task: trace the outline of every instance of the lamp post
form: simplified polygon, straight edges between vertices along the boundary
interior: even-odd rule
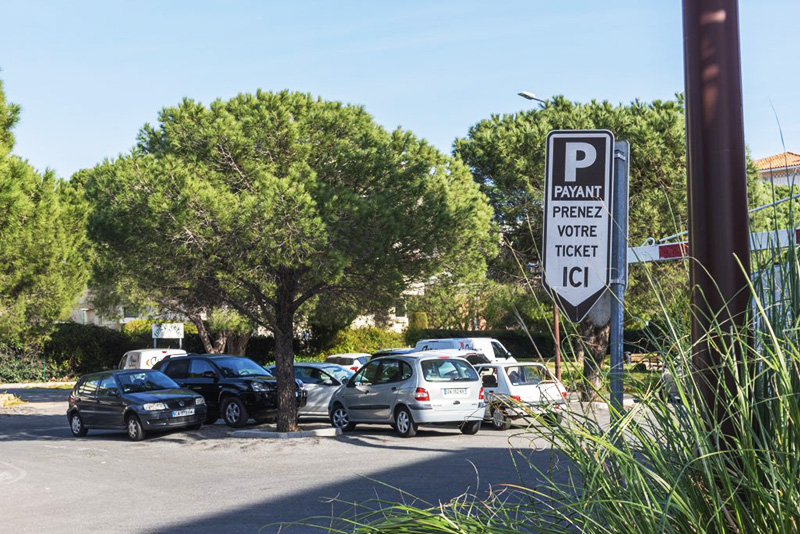
[[[560,382],[561,378],[561,362],[560,339],[560,331],[558,307],[554,299],[553,304],[553,317],[554,333],[555,355],[555,365],[556,377]],[[518,95],[528,100],[536,101],[543,105],[548,101],[539,98],[533,93],[529,91],[522,91],[518,93]]]

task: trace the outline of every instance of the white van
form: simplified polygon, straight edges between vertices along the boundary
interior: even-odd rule
[[[505,362],[512,363],[517,361],[505,348],[500,342],[492,338],[445,338],[443,339],[425,339],[418,341],[415,347],[415,351],[439,350],[444,349],[470,350],[480,352],[489,359],[490,362]]]
[[[187,351],[180,349],[156,349],[150,348],[148,349],[139,349],[126,352],[121,359],[118,366],[119,369],[150,369],[157,363],[168,356],[187,356]]]

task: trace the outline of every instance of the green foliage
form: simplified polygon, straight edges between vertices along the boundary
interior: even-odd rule
[[[48,364],[50,376],[62,378],[71,376],[76,377],[87,373],[110,369],[118,363],[123,354],[129,350],[151,346],[136,336],[127,335],[123,332],[95,325],[84,325],[72,322],[58,324],[51,338],[44,346],[42,352]]]
[[[55,321],[65,317],[84,288],[88,274],[90,251],[85,235],[86,205],[82,192],[75,184],[59,181],[51,171],[40,174],[24,161],[10,154],[14,141],[11,129],[17,120],[19,107],[7,104],[0,83],[0,265],[4,266],[0,272],[0,341],[16,345],[40,345],[47,337]]]
[[[428,318],[426,312],[413,312],[409,318],[409,329],[413,330],[428,329]]]
[[[341,331],[334,337],[332,345],[327,350],[328,354],[361,352],[366,353],[372,353],[382,348],[390,348],[403,346],[403,335],[396,332],[375,328],[360,328],[356,329],[346,329]]]

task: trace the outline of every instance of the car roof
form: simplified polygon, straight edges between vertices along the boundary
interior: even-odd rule
[[[326,357],[326,358],[337,357],[348,357],[352,358],[363,357],[370,357],[370,354],[366,353],[339,353],[337,354],[332,354]]]
[[[341,366],[333,363],[321,362],[294,362],[293,366],[300,366],[320,368],[337,368],[341,369]],[[274,363],[267,366],[266,367],[272,368],[276,367],[276,363]]]
[[[447,356],[459,358],[463,358],[469,355],[475,354],[478,355],[482,355],[482,352],[472,349],[457,349],[452,348],[448,349],[436,349],[424,351],[420,351],[414,354],[426,355],[425,354],[440,356]]]
[[[475,367],[484,366],[497,366],[506,368],[506,367],[529,366],[536,366],[540,367],[547,368],[543,363],[539,362],[492,362],[488,363],[484,363],[475,365]]]
[[[109,374],[115,375],[118,374],[130,373],[139,372],[145,372],[149,373],[156,372],[162,372],[155,369],[143,368],[137,368],[135,369],[114,369],[103,371],[96,372],[87,374],[80,377],[79,380],[90,377]]]

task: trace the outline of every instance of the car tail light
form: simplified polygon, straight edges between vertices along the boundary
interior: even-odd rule
[[[479,395],[478,400],[480,401],[484,400],[484,389],[485,388],[481,387],[479,393]]]
[[[517,401],[517,402],[521,402],[521,396],[515,395],[516,396],[511,396],[511,399]]]
[[[428,392],[425,388],[418,387],[415,392],[415,399],[419,401],[430,401],[430,397]]]

